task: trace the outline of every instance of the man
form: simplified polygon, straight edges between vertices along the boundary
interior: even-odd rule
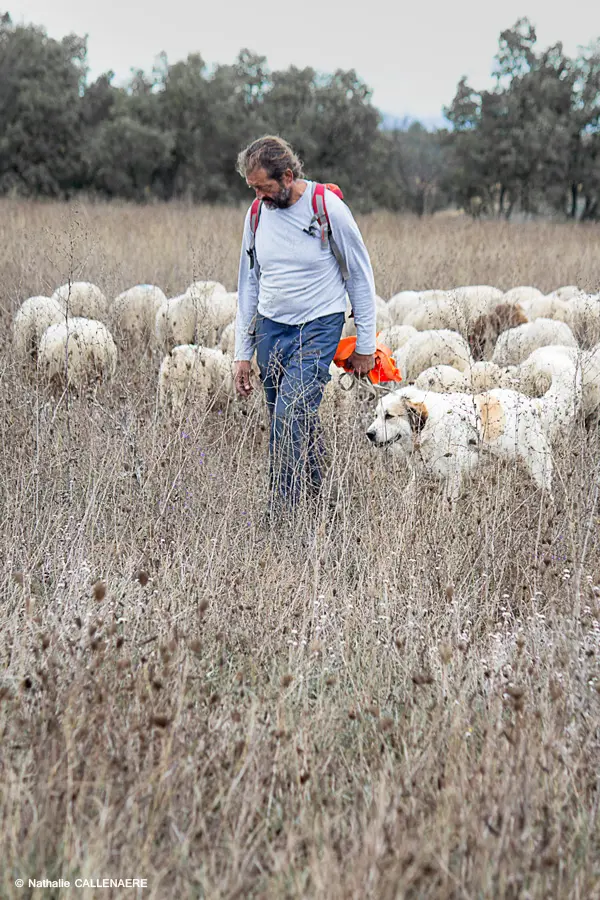
[[[327,189],[325,200],[332,233],[349,273],[346,282],[330,244],[322,245],[320,229],[313,224],[312,183],[304,178],[301,163],[288,143],[276,136],[265,136],[253,142],[238,155],[237,170],[262,202],[258,224],[253,238],[250,211],[246,215],[239,271],[235,353],[235,387],[240,396],[248,397],[252,391],[250,361],[256,348],[258,366],[270,416],[270,473],[271,501],[280,508],[295,508],[303,494],[317,496],[324,477],[324,449],[318,413],[325,386],[330,379],[329,368],[341,336],[345,318],[347,290],[354,314],[357,335],[356,350],[349,359],[356,375],[365,375],[373,368],[376,341],[374,280],[368,253],[350,210],[338,196]]]

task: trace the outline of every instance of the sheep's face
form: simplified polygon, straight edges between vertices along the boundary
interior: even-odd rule
[[[392,392],[384,397],[377,405],[375,419],[366,431],[367,438],[377,447],[392,446],[395,452],[407,456],[411,455],[414,449],[414,440],[426,422],[427,413],[423,404],[412,401],[396,392]]]

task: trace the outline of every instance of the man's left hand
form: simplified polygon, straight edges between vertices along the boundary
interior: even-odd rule
[[[348,362],[352,367],[357,376],[366,375],[374,368],[375,362],[375,358],[374,354],[360,354],[355,351],[348,357]]]

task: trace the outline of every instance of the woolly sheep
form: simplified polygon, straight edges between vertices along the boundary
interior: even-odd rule
[[[590,295],[580,292],[565,302],[566,307],[565,316],[560,318],[567,323],[582,346],[593,347],[600,339],[600,295]]]
[[[576,340],[569,326],[562,322],[544,318],[541,318],[513,328],[500,334],[493,354],[492,361],[501,366],[515,365],[521,363],[537,348],[554,344],[576,347]]]
[[[118,295],[114,300],[110,309],[110,318],[116,335],[125,337],[137,344],[147,343],[154,333],[156,316],[160,306],[168,300],[160,288],[150,284],[140,284],[132,287]]]
[[[572,297],[580,293],[580,289],[574,285],[567,286],[563,286],[558,288],[551,293],[559,299],[567,301]]]
[[[521,306],[528,320],[531,322],[541,318],[550,319],[554,319],[558,321],[568,322],[570,301],[563,300],[553,294],[548,294],[522,301]]]
[[[37,361],[39,373],[51,384],[64,385],[66,381],[69,386],[82,387],[92,381],[110,378],[115,374],[117,363],[117,349],[109,329],[101,322],[82,317],[72,317],[60,323],[51,325],[44,333],[40,341]]]
[[[22,303],[16,314],[13,326],[13,345],[17,358],[22,362],[36,360],[40,340],[46,329],[65,320],[66,316],[65,306],[60,300],[54,297],[36,296],[29,298]]]
[[[513,385],[512,369],[503,369],[491,361],[478,361],[471,366],[468,373],[469,381],[469,388],[471,393],[476,394],[482,393],[499,388],[511,388]]]
[[[159,371],[158,386],[159,402],[162,408],[176,414],[181,414],[186,402],[192,399],[206,406],[214,397],[225,400],[234,398],[234,389],[231,358],[217,349],[189,344],[176,347],[164,358]]]
[[[404,381],[413,382],[422,371],[437,365],[449,365],[463,372],[467,371],[473,362],[470,355],[468,344],[460,335],[453,331],[441,329],[422,331],[412,337],[401,347],[394,351],[394,358]]]
[[[222,352],[227,354],[233,358],[235,353],[235,337],[236,335],[235,320],[226,325],[221,334],[219,345]]]
[[[415,388],[426,391],[433,391],[439,393],[453,393],[458,392],[463,393],[469,391],[469,383],[467,374],[463,373],[452,367],[447,365],[438,365],[429,368],[420,373],[414,384]]]
[[[521,305],[543,297],[543,293],[537,288],[530,286],[517,286],[505,292],[501,300],[502,303],[516,303]]]
[[[421,292],[409,290],[398,293],[392,296],[388,302],[387,306],[391,319],[392,325],[400,325],[404,322],[404,317],[410,312],[418,307],[421,296]]]
[[[376,309],[376,330],[378,331],[390,327],[392,320],[385,300],[376,295],[375,299]],[[351,318],[352,308],[348,299],[346,306],[346,318],[342,333],[342,337],[351,336],[356,335],[356,329],[354,317]]]
[[[109,304],[103,292],[94,284],[86,282],[65,283],[54,292],[53,297],[65,304],[69,317],[83,317],[100,321],[108,321],[109,311]]]
[[[409,339],[418,333],[416,329],[410,326],[398,325],[393,325],[382,330],[379,334],[378,341],[389,348],[393,348],[397,349],[402,347]]]
[[[156,314],[155,325],[155,332],[158,344],[164,350],[170,351],[176,346],[191,344],[195,341],[202,346],[215,347],[222,329],[235,317],[237,306],[237,295],[228,293],[222,286],[212,282],[196,282],[183,294],[169,299],[163,303]]]
[[[522,308],[519,304],[499,303],[492,310],[478,317],[469,328],[467,337],[473,358],[479,360],[492,354],[500,333],[529,321]]]

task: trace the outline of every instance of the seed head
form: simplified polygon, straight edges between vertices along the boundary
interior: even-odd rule
[[[95,600],[99,602],[103,601],[106,596],[106,584],[103,580],[99,580],[94,583],[93,588],[93,595]]]

